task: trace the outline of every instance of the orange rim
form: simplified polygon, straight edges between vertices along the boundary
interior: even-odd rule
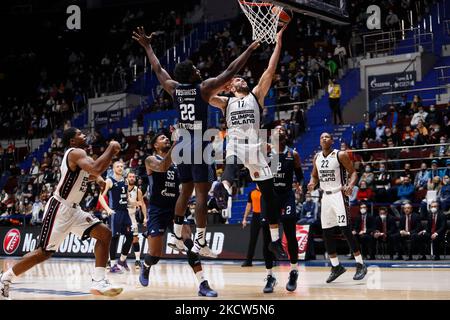
[[[262,3],[254,2],[248,2],[244,0],[237,0],[242,4],[244,4],[250,6],[264,7],[265,6],[273,6],[273,4],[272,3],[260,2]]]

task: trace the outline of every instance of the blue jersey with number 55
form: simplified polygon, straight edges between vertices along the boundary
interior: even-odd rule
[[[192,133],[198,130],[202,132],[202,135],[208,128],[208,103],[203,100],[201,96],[200,87],[198,84],[181,84],[175,89],[174,96],[174,107],[178,112],[178,128],[187,130]]]

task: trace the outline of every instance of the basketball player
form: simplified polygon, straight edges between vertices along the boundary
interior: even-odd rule
[[[282,45],[282,36],[287,24],[277,33],[277,42],[267,68],[261,77],[257,86],[251,91],[245,80],[240,77],[233,78],[230,85],[230,91],[235,96],[231,98],[218,96],[213,96],[208,103],[222,110],[226,117],[227,129],[226,163],[222,181],[229,194],[228,204],[231,205],[232,183],[242,163],[247,167],[253,180],[257,183],[262,195],[262,213],[268,219],[272,241],[268,248],[279,258],[285,258],[286,255],[282,247],[278,228],[280,208],[274,189],[274,184],[272,172],[264,156],[267,152],[263,149],[260,137],[262,106],[269,90],[278,64]]]
[[[151,47],[151,40],[153,35],[147,36],[142,26],[133,33],[133,37],[146,51],[149,61],[159,81],[165,90],[173,99],[174,107],[178,112],[178,128],[177,133],[183,133],[183,137],[177,139],[177,149],[180,150],[179,155],[183,157],[182,161],[177,160],[180,180],[182,187],[175,209],[174,233],[176,238],[176,246],[183,251],[182,231],[184,216],[190,198],[195,188],[196,199],[195,214],[197,227],[195,237],[193,252],[206,256],[215,257],[207,245],[205,237],[206,231],[208,193],[210,189],[214,174],[211,165],[212,161],[210,152],[204,152],[209,145],[210,141],[203,141],[204,134],[208,127],[208,103],[211,97],[220,92],[223,88],[244,65],[254,50],[259,47],[259,41],[254,42],[219,76],[202,81],[199,70],[189,61],[177,64],[174,71],[175,82],[161,66]],[[202,141],[198,141],[200,136]]]
[[[176,201],[179,194],[179,180],[177,166],[172,163],[171,153],[173,148],[168,138],[162,133],[155,136],[152,140],[152,145],[156,154],[147,158],[145,162],[151,188],[151,192],[147,228],[148,253],[145,255],[140,274],[139,281],[144,286],[148,286],[149,282],[149,274],[151,266],[157,264],[162,255],[164,245],[163,236],[166,231],[173,223]],[[194,272],[200,284],[198,295],[217,298],[217,293],[209,287],[208,281],[204,277],[201,264],[198,253],[195,253],[191,250],[194,245],[190,237],[190,229],[182,233],[185,237],[184,244],[188,249],[187,253],[188,261]],[[186,224],[184,228],[190,228]]]
[[[144,201],[142,192],[140,188],[136,185],[136,174],[130,170],[127,175],[128,195],[129,195],[128,204],[128,211],[132,224],[131,228],[133,235],[133,239],[132,243],[133,249],[135,256],[135,268],[139,269],[141,265],[140,258],[140,247],[138,233],[139,235],[138,224],[136,218],[136,211],[138,206],[145,217],[143,223],[146,227],[147,219],[147,210],[146,205]]]
[[[282,126],[277,126],[273,135],[271,153],[271,158],[275,161],[277,171],[273,173],[275,191],[280,201],[281,213],[281,221],[283,225],[283,229],[286,236],[291,267],[288,283],[286,285],[286,290],[291,291],[295,291],[297,287],[298,271],[298,242],[296,236],[296,223],[297,219],[296,214],[295,195],[292,189],[293,178],[295,173],[297,181],[303,186],[303,172],[301,166],[300,157],[297,151],[293,150],[287,146],[287,134],[286,129]],[[267,249],[271,241],[269,227],[265,223],[263,230],[264,247],[263,251],[267,274],[266,285],[264,289],[264,293],[272,293],[276,284],[276,279],[273,275],[272,270],[274,258],[272,253]]]
[[[353,278],[355,280],[362,280],[365,276],[367,272],[367,268],[363,261],[359,246],[351,231],[348,208],[348,197],[356,183],[358,178],[357,174],[347,153],[343,151],[332,149],[333,141],[331,134],[324,132],[320,138],[320,143],[322,151],[316,154],[314,159],[311,179],[308,185],[308,190],[312,193],[318,183],[323,194],[321,200],[321,221],[325,246],[331,261],[332,266],[331,273],[326,282],[329,283],[333,281],[347,270],[339,263],[336,250],[336,241],[333,239],[336,229],[340,230],[345,237],[352,251],[356,261],[356,272]],[[350,176],[350,180],[347,184],[346,170]]]
[[[113,176],[106,179],[106,185],[102,195],[99,199],[100,203],[110,217],[110,225],[112,232],[112,238],[110,248],[110,261],[112,266],[110,270],[111,273],[123,273],[123,269],[130,271],[126,261],[133,239],[133,233],[131,229],[132,223],[128,211],[128,187],[123,176],[124,164],[120,161],[115,161],[113,164]],[[115,265],[116,256],[120,235],[125,235],[125,241],[122,247],[120,257]],[[107,204],[104,197],[107,193],[108,195],[109,204]]]
[[[89,180],[96,181],[99,185],[103,185],[104,181],[100,176],[108,167],[112,158],[120,152],[120,144],[112,140],[104,153],[95,161],[86,154],[85,148],[87,148],[86,137],[79,129],[69,128],[64,131],[62,140],[65,147],[69,147],[65,153],[61,165],[61,178],[53,195],[46,204],[42,228],[40,235],[38,248],[32,252],[27,254],[15,265],[0,276],[0,298],[9,299],[9,287],[14,278],[22,274],[36,265],[41,263],[50,258],[71,231],[83,240],[91,237],[97,239],[94,250],[95,258],[95,269],[92,281],[91,293],[96,295],[115,296],[121,293],[123,289],[113,285],[106,279],[106,265],[108,257],[108,250],[111,239],[111,231],[94,216],[81,210],[79,204],[86,192]]]

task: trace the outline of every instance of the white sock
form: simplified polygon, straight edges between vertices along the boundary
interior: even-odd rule
[[[333,258],[330,257],[330,260],[333,267],[335,267],[339,265],[339,260],[337,256]]]
[[[135,252],[136,261],[140,261],[140,252]]]
[[[3,281],[7,281],[12,282],[12,280],[16,277],[17,277],[13,271],[13,270],[14,269],[10,268],[5,272],[4,272],[0,280]]]
[[[93,280],[95,281],[99,281],[104,279],[105,278],[106,268],[102,267],[95,267],[93,276]]]
[[[298,265],[296,264],[292,264],[291,262],[291,271],[294,270],[298,271]]]
[[[202,283],[205,279],[203,271],[201,271],[203,270],[199,271],[196,273],[195,274],[196,277],[199,283]]]
[[[272,276],[273,274],[272,269],[266,269],[267,275],[268,275]]]
[[[127,256],[122,254],[121,253],[120,260],[122,262],[124,262],[127,258]]]
[[[181,238],[182,236],[182,229],[183,225],[181,224],[174,223],[174,234],[175,234],[177,238]]]
[[[361,253],[360,255],[356,256],[355,255],[355,260],[357,263],[364,264]]]
[[[196,228],[196,231],[195,240],[198,241],[199,244],[203,246],[206,242],[205,238],[206,228]]]
[[[273,243],[274,242],[278,240],[279,240],[279,228],[277,227],[275,228],[270,228],[271,239]]]

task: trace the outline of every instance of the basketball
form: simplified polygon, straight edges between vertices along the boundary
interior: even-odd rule
[[[292,17],[292,13],[288,13],[288,11],[284,9],[279,9],[281,8],[275,6],[271,9],[273,14],[279,14],[279,26],[283,26],[288,24],[291,21]]]

